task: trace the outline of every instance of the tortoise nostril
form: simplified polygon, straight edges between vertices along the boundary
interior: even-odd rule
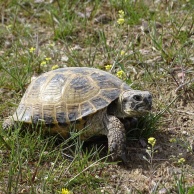
[[[146,103],[149,103],[149,98],[145,98],[142,100]]]
[[[146,98],[150,101],[152,101],[152,96],[150,95]]]
[[[137,101],[142,101],[142,96],[140,95],[135,95],[134,94],[133,99]]]
[[[149,104],[151,107],[152,103],[152,99],[151,96],[147,96],[149,97],[146,97],[143,99],[144,103]]]

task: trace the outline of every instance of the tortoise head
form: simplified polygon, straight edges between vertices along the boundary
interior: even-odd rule
[[[132,90],[126,90],[128,91],[124,91],[120,94],[118,104],[120,111],[119,111],[121,116],[124,117],[130,117],[134,116],[137,117],[149,112],[151,110],[152,104],[152,96],[148,91]]]

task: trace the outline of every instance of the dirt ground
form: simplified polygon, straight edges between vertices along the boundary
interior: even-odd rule
[[[104,70],[107,64],[114,64],[117,54],[121,49],[126,51],[126,57],[121,62],[132,87],[150,91],[153,96],[153,107],[152,112],[155,116],[160,113],[162,116],[158,122],[156,131],[151,135],[156,138],[155,151],[152,164],[148,163],[144,157],[150,158],[146,152],[147,146],[147,138],[127,142],[128,160],[127,165],[117,164],[112,164],[102,168],[103,177],[107,177],[109,184],[102,185],[100,188],[100,193],[128,194],[145,193],[174,194],[178,193],[177,188],[178,181],[182,180],[182,185],[185,184],[187,188],[194,186],[194,99],[193,68],[194,64],[193,45],[194,40],[193,21],[193,16],[188,14],[190,12],[181,7],[189,2],[181,3],[177,1],[145,1],[145,4],[150,7],[149,11],[151,16],[143,19],[135,25],[126,25],[123,29],[115,27],[114,20],[116,20],[117,9],[109,8],[110,3],[105,1],[104,5],[94,14],[93,18],[89,18],[87,26],[83,29],[79,26],[79,21],[74,25],[78,25],[76,32],[66,38],[65,41],[59,40],[53,41],[57,37],[53,37],[52,28],[47,26],[47,22],[43,20],[41,25],[37,22],[40,16],[37,16],[32,23],[30,18],[21,13],[20,18],[24,17],[32,26],[28,27],[32,30],[32,42],[39,41],[39,53],[33,62],[36,65],[42,61],[41,54],[45,56],[49,53],[53,58],[52,64],[47,65],[49,69],[53,64],[57,64],[61,67],[78,65],[83,66],[94,66]],[[6,117],[13,113],[30,81],[32,75],[27,78],[22,86],[22,90],[6,72],[0,68],[1,83],[0,94],[0,116],[1,122]],[[14,52],[8,44],[14,45],[18,37],[22,40],[23,46],[17,53],[25,55],[26,49],[30,46],[28,38],[19,37],[13,33],[8,34],[10,35],[1,37],[1,46],[0,57],[6,55],[8,63],[5,65],[10,65],[10,69],[14,69],[14,59],[9,61]],[[39,74],[48,70],[35,66],[31,74]],[[91,46],[86,45],[87,37],[93,37]],[[186,35],[188,36],[186,41],[182,44],[180,36]],[[105,45],[99,41],[104,32],[105,40]],[[21,60],[17,58],[18,69],[22,69]],[[152,22],[152,12],[157,14],[156,20]],[[186,159],[183,165],[177,161],[182,158]],[[39,35],[37,39],[34,29],[38,29]],[[49,45],[54,42],[55,46],[48,50]],[[99,23],[99,16],[106,19]],[[86,12],[91,9],[92,4],[87,7]],[[21,71],[21,77],[27,73]],[[106,51],[106,47],[111,48],[111,51]],[[166,18],[172,15],[172,20]],[[111,73],[116,74],[117,69]],[[102,28],[103,24],[103,33],[100,34]],[[11,52],[10,56],[5,52]],[[90,61],[94,58],[94,64]],[[23,65],[28,62],[22,61]],[[157,41],[162,43],[155,44]],[[73,193],[80,193],[76,191]]]

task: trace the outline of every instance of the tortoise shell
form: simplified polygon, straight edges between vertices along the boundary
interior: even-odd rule
[[[98,69],[85,67],[69,67],[67,68],[63,68],[48,72],[44,73],[32,81],[24,95],[16,111],[13,116],[14,121],[22,121],[26,123],[36,123],[41,120],[47,124],[51,124],[63,126],[75,121],[80,120],[84,117],[90,116],[92,114],[107,107],[111,102],[118,98],[120,93],[124,90],[132,89],[130,87],[118,78],[111,74],[107,72]]]

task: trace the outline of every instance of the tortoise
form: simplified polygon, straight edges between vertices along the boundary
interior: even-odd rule
[[[134,90],[117,77],[107,72],[95,68],[83,67],[67,67],[47,72],[34,79],[28,87],[15,113],[4,121],[3,125],[3,129],[7,129],[14,126],[19,121],[30,124],[37,124],[41,123],[53,133],[58,133],[66,138],[69,136],[71,126],[73,125],[75,129],[80,130],[85,129],[83,133],[80,135],[82,140],[86,140],[92,136],[101,135],[106,135],[108,139],[108,145],[109,151],[112,155],[113,160],[121,159],[121,160],[126,161],[126,132],[121,119],[128,118],[138,117],[150,111],[152,104],[152,95],[147,91]]]

